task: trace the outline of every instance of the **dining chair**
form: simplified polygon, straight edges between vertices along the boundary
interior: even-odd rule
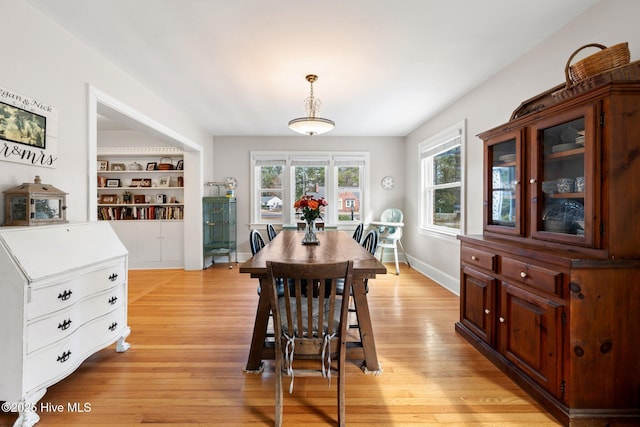
[[[265,245],[264,238],[263,240],[262,236],[258,230],[254,229],[253,228],[250,232],[250,237],[249,241],[252,254],[252,255],[256,255]]]
[[[252,255],[256,255],[265,245],[264,239],[258,230],[252,229],[250,232],[250,243]],[[278,296],[282,296],[284,293],[284,283],[281,281],[279,281]],[[257,290],[258,295],[260,295],[262,290],[262,282],[260,279]]]
[[[270,241],[274,239],[276,237],[277,233],[273,224],[267,224],[266,229],[267,229],[267,233],[269,240]]]
[[[276,390],[275,426],[282,426],[283,400],[283,370],[291,377],[289,390],[292,394],[295,376],[322,376],[328,379],[330,388],[332,375],[337,375],[338,379],[337,393],[338,421],[339,426],[345,426],[345,375],[347,318],[349,299],[337,294],[337,280],[342,279],[345,284],[345,293],[349,296],[353,275],[353,261],[321,264],[297,264],[267,261],[267,282],[271,283],[273,291],[271,296],[276,346],[275,357]],[[292,294],[286,293],[283,298],[276,298],[277,279],[293,283]],[[309,359],[319,362],[319,369],[313,369],[307,364]],[[297,359],[304,359],[305,365],[299,366],[295,363]],[[315,291],[309,292],[311,283]]]
[[[353,234],[353,239],[360,243],[364,229],[364,225],[363,223],[359,223],[356,228]]]
[[[365,236],[361,244],[364,248],[368,250],[374,257],[378,246],[378,233],[376,229],[371,229]]]

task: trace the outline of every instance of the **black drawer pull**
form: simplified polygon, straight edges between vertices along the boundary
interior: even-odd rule
[[[70,290],[65,290],[64,292],[59,294],[57,298],[61,300],[61,301],[65,301],[69,299],[71,297],[72,293],[72,291]]]
[[[63,330],[63,331],[69,328],[72,322],[71,319],[67,319],[69,320],[66,320],[61,323],[59,323],[58,328],[59,329]]]
[[[112,273],[108,278],[109,280],[113,282],[113,281],[117,280],[118,276],[118,274],[116,273]]]
[[[70,349],[69,351],[63,352],[62,355],[58,356],[57,359],[58,362],[62,363],[66,362],[69,358],[71,354],[71,353]]]
[[[112,332],[116,329],[118,324],[117,322],[114,322],[107,328]]]
[[[108,302],[110,305],[114,305],[117,301],[119,299],[115,296],[112,296],[108,301]]]

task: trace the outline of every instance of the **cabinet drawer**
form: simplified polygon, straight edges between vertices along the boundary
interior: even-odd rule
[[[72,334],[85,324],[96,318],[109,313],[115,310],[125,303],[126,297],[126,288],[124,284],[120,284],[113,288],[90,297],[73,305],[65,310],[59,311],[49,317],[42,318],[27,325],[27,354],[47,346]]]
[[[121,260],[91,271],[80,272],[74,276],[67,276],[51,281],[46,284],[35,284],[30,288],[27,309],[27,320],[31,320],[43,315],[65,309],[82,300],[87,296],[110,288],[119,283],[124,283],[126,278],[125,263]]]
[[[82,361],[95,352],[112,343],[121,336],[126,325],[126,305],[122,304],[116,311],[95,319],[81,327],[65,339],[39,351],[34,352],[25,359],[24,372],[25,390],[31,390],[54,383],[68,375],[76,369]]]
[[[461,251],[461,261],[468,265],[472,265],[478,267],[494,272],[496,272],[497,259],[497,255],[492,253],[481,250],[476,249],[462,246]]]
[[[562,281],[563,273],[556,271],[533,265],[527,263],[519,260],[503,257],[502,260],[502,274],[506,277],[527,285],[547,293],[554,294],[561,297],[562,291]]]

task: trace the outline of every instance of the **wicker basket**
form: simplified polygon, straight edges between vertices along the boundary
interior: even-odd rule
[[[608,70],[629,64],[630,60],[630,54],[627,41],[608,47],[595,43],[585,45],[576,50],[569,58],[565,67],[565,71],[566,87],[569,88],[580,81],[602,73]],[[602,49],[601,51],[591,55],[579,61],[572,65],[571,62],[579,52],[588,47],[596,47]]]
[[[172,159],[167,157],[163,157],[165,158],[161,158],[160,162],[158,165],[158,170],[165,170],[163,171],[169,170],[173,170],[174,166],[172,162]]]
[[[586,79],[582,80],[570,87],[565,87],[552,93],[553,99],[557,102],[567,99],[579,94],[596,88],[605,84],[615,82],[636,81],[640,81],[640,61],[635,61],[626,65],[612,69]]]

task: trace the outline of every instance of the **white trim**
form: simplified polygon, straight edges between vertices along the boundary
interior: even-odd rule
[[[182,155],[184,151],[176,147],[129,147],[131,146],[123,147],[107,147],[101,146],[97,148],[97,154],[100,155],[119,156],[117,155],[127,156],[144,154],[153,155]]]

